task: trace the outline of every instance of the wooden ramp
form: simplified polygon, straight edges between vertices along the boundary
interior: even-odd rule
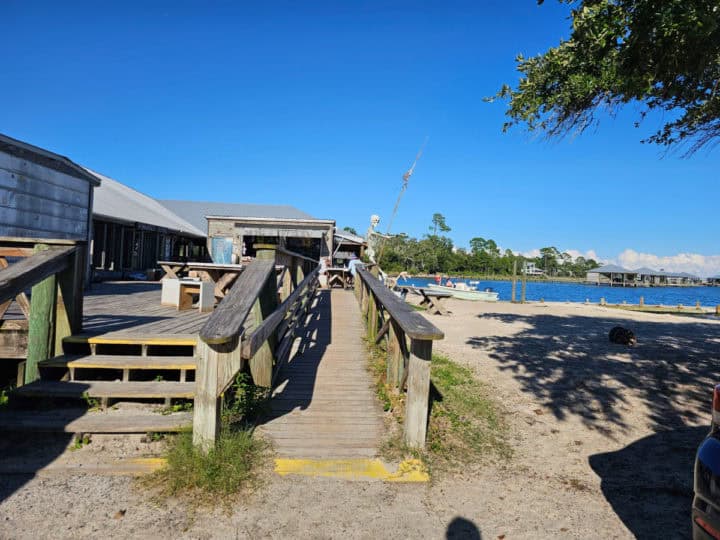
[[[382,410],[376,398],[371,376],[367,369],[368,355],[363,339],[364,325],[357,302],[352,292],[339,289],[319,291],[304,327],[299,330],[300,346],[287,364],[281,368],[266,420],[258,429],[269,436],[280,456],[295,458],[368,458],[376,455],[383,432]]]

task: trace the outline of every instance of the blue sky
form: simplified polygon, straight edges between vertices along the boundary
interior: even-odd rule
[[[0,3],[4,42],[0,122],[0,132],[55,151],[155,197],[295,205],[315,216],[364,230],[372,213],[380,214],[384,231],[401,185],[401,179],[426,135],[431,138],[401,204],[392,231],[424,235],[434,212],[444,213],[457,245],[464,247],[473,236],[493,237],[501,246],[525,253],[547,245],[583,253],[591,250],[602,259],[713,273],[720,270],[720,257],[715,240],[720,152],[701,152],[687,160],[639,142],[660,125],[661,117],[652,117],[636,130],[632,108],[579,137],[549,142],[516,129],[503,135],[504,104],[482,102],[503,84],[516,82],[514,56],[539,54],[568,34],[567,6],[549,0],[539,7],[534,0],[467,2],[313,2],[92,2],[52,3],[6,0]]]

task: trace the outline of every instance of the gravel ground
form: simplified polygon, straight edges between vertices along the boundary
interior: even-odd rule
[[[225,508],[204,509],[191,502],[173,499],[160,502],[137,481],[127,477],[58,474],[35,478],[8,475],[0,477],[0,538],[241,538],[272,537],[334,538],[422,537],[433,538],[688,538],[694,452],[709,423],[711,388],[717,379],[719,322],[671,316],[622,312],[591,306],[565,304],[525,305],[475,303],[450,300],[450,317],[428,316],[447,336],[436,348],[471,368],[494,389],[507,414],[515,456],[509,461],[436,477],[429,485],[395,485],[372,482],[349,482],[310,478],[278,478],[268,471],[263,484],[253,495],[240,496]],[[156,452],[158,443],[137,439],[94,438],[92,444],[68,454],[72,460],[108,455],[149,455]],[[69,441],[65,438],[10,443],[6,437],[2,452],[60,452]],[[639,344],[632,349],[608,343],[607,332],[618,323],[635,330]]]

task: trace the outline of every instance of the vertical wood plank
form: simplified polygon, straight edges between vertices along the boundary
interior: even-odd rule
[[[394,326],[394,322],[391,318],[388,332],[387,353],[387,366],[386,379],[388,384],[395,388],[399,382],[399,368],[398,370],[399,346],[398,340]]]
[[[378,315],[377,303],[373,294],[369,291],[369,308],[367,320],[367,335],[368,339],[372,344],[375,340],[377,335],[377,331]]]
[[[274,332],[250,360],[249,364],[254,383],[259,386],[268,387],[272,386],[272,377],[274,361],[274,351],[277,344],[277,336]],[[265,283],[252,311],[251,317],[253,317],[256,329],[277,307],[277,290],[275,278],[271,275]],[[257,259],[275,259],[275,250],[266,249],[257,251]]]
[[[28,329],[28,346],[25,373],[25,384],[32,382],[39,378],[38,363],[49,358],[51,354],[56,299],[56,277],[53,275],[32,287],[32,297]],[[35,252],[48,249],[47,245],[39,244],[34,247]]]
[[[405,443],[412,448],[422,449],[425,445],[427,430],[429,407],[430,371],[432,352],[432,340],[412,340],[408,368],[408,383],[404,436]]]
[[[220,429],[221,408],[218,396],[218,363],[222,354],[226,352],[226,345],[209,345],[199,340],[197,347],[196,385],[193,412],[193,444],[206,452],[213,448]]]

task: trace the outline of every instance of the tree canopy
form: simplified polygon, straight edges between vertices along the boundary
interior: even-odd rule
[[[523,75],[515,89],[505,84],[495,97],[509,100],[504,130],[521,123],[531,131],[543,132],[552,137],[582,131],[596,123],[598,111],[616,112],[621,106],[632,103],[643,103],[636,126],[652,109],[668,113],[666,123],[644,141],[669,147],[681,144],[691,153],[708,144],[717,144],[720,132],[720,4],[717,0],[559,0],[571,5],[572,31],[569,39],[537,56],[526,58],[520,55],[516,58],[518,71]]]

